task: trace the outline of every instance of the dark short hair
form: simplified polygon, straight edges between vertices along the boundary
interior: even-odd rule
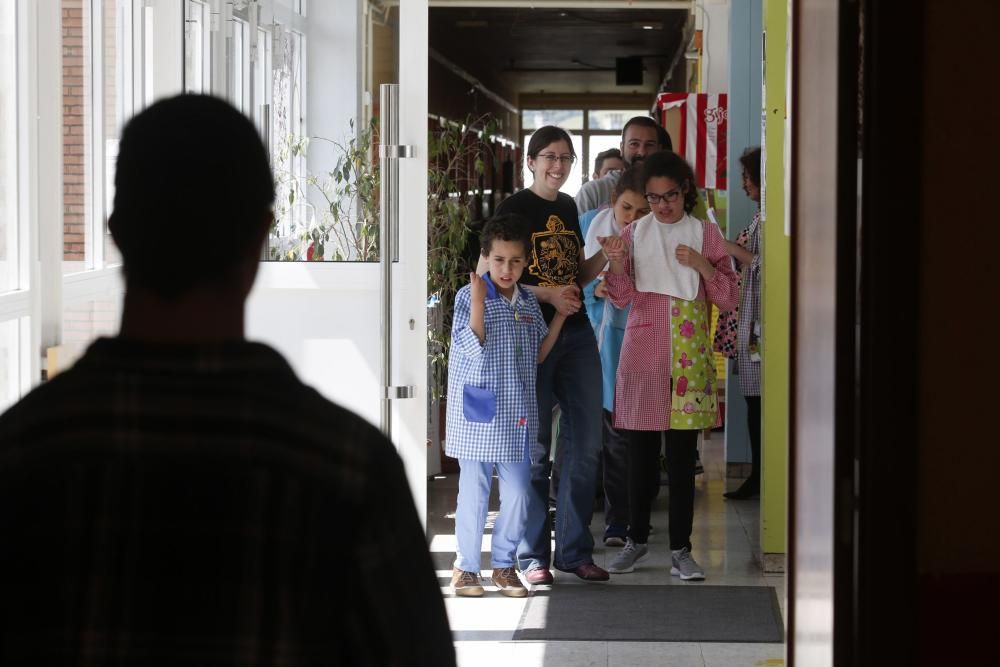
[[[656,129],[657,139],[661,149],[672,150],[672,143],[668,132],[651,117],[647,116],[635,116],[628,120],[622,128],[621,138],[623,143],[628,129],[634,125]]]
[[[114,209],[108,223],[122,256],[127,284],[143,287],[170,300],[196,287],[218,282],[257,249],[250,246],[260,239],[261,227],[266,224],[276,193],[266,150],[252,122],[227,102],[211,96],[186,94],[158,101],[131,119],[122,132],[115,175]]]
[[[739,159],[742,166],[746,171],[750,179],[756,187],[760,188],[761,160],[761,149],[758,145],[746,149],[742,154]]]
[[[556,126],[548,125],[538,129],[532,134],[528,144],[527,155],[536,160],[541,150],[553,143],[561,140],[567,142],[571,154],[576,158],[576,154],[571,137],[565,130]]]
[[[684,209],[688,214],[695,208],[699,195],[694,172],[690,164],[680,156],[671,151],[660,151],[646,158],[642,163],[642,183],[644,192],[650,179],[658,177],[666,177],[676,182],[683,190],[686,186],[684,201]]]
[[[659,125],[656,125],[658,140],[661,150],[673,151],[672,141],[670,136],[666,129]]]
[[[645,192],[642,168],[639,166],[626,168],[621,174],[613,189],[613,200],[615,200],[625,192],[630,191],[644,195]]]
[[[619,159],[623,159],[621,151],[617,148],[611,148],[601,152],[595,157],[594,170],[595,173],[599,172],[605,160],[612,158]]]
[[[502,214],[489,219],[484,225],[480,234],[480,246],[482,255],[486,256],[491,252],[493,242],[497,240],[509,242],[522,242],[525,256],[528,255],[530,244],[529,222],[519,214]]]

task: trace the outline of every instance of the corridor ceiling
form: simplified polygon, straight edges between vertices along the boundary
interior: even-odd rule
[[[451,8],[431,7],[429,17],[429,47],[482,81],[516,93],[655,93],[668,67],[685,52],[684,33],[690,14],[685,9],[609,9]],[[641,57],[644,68],[642,85],[616,86],[616,58]]]

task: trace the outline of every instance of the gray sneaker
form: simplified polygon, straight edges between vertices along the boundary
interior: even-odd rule
[[[671,575],[678,576],[683,580],[704,580],[705,576],[704,571],[692,556],[689,549],[685,547],[679,550],[671,550],[672,562]]]
[[[633,572],[635,568],[635,563],[642,559],[648,555],[648,548],[647,544],[637,544],[630,538],[628,538],[624,547],[615,557],[607,568],[607,572],[616,574]]]

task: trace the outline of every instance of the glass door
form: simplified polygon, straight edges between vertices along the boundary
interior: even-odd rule
[[[426,410],[426,262],[427,0],[410,0],[392,8],[350,0],[237,0],[230,2],[187,0],[186,90],[208,90],[226,97],[256,122],[268,146],[278,187],[275,224],[264,251],[258,279],[247,305],[247,335],[276,347],[289,359],[299,376],[329,398],[387,430],[404,461],[418,509],[424,512],[428,465]],[[392,157],[381,150],[379,87],[383,82],[399,85],[398,134],[393,145],[410,147]],[[392,261],[381,267],[380,212],[388,207],[401,213],[394,225]],[[389,207],[379,201],[389,160],[397,164],[398,176]]]

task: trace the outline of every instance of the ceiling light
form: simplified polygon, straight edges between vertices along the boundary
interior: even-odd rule
[[[663,22],[655,22],[647,21],[645,22],[633,22],[632,26],[634,29],[651,30],[663,30]]]

